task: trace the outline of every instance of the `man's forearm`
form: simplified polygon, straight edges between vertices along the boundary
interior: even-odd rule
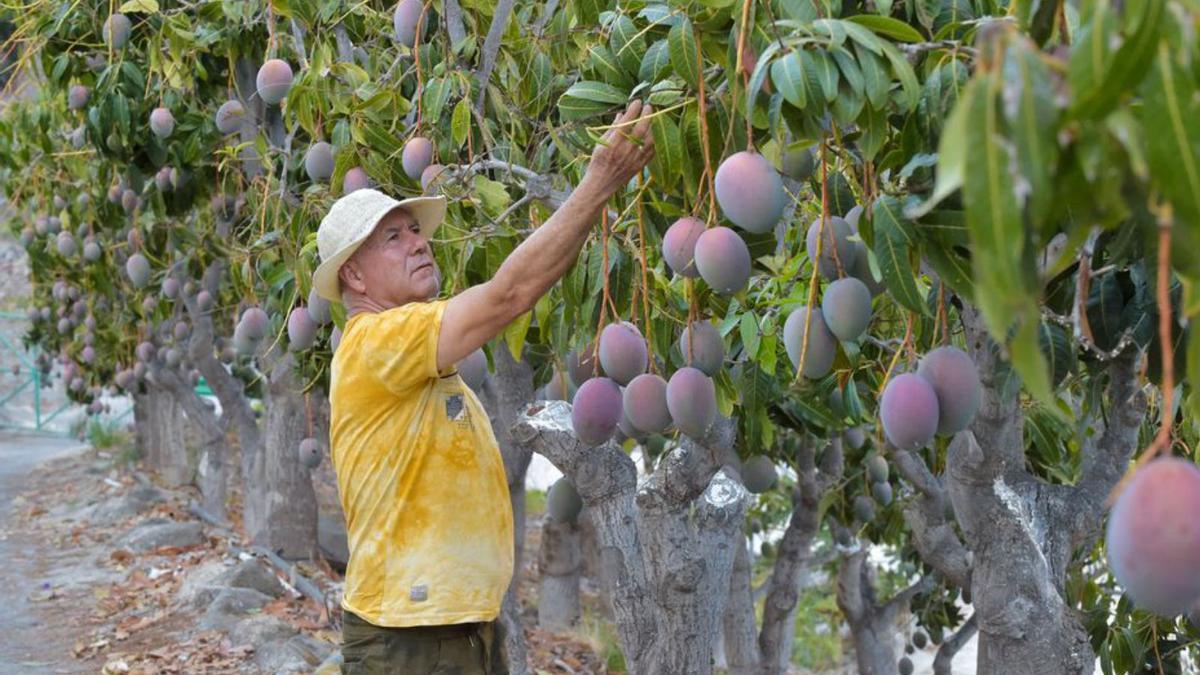
[[[515,297],[525,310],[530,309],[572,266],[594,225],[610,194],[598,181],[590,180],[585,175],[584,179],[550,218],[508,256],[493,277],[493,283],[502,288],[511,289]]]

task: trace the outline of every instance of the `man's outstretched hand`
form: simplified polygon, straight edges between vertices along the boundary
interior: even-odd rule
[[[595,185],[602,194],[609,196],[627,184],[629,180],[644,168],[654,156],[653,136],[650,130],[650,118],[653,112],[651,105],[643,105],[641,100],[634,100],[617,119],[595,147],[584,180]]]

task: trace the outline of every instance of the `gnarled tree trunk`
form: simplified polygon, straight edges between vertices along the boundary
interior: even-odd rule
[[[151,383],[147,383],[145,393],[134,395],[135,441],[140,455],[148,466],[169,486],[180,486],[192,483],[192,473],[184,440],[185,434],[185,422],[183,409],[174,396]]]
[[[181,407],[199,431],[201,442],[199,451],[198,486],[201,492],[202,507],[216,518],[226,520],[227,464],[228,449],[225,418],[220,417],[197,396],[192,386],[185,380],[179,371],[160,366],[153,366],[149,378],[165,392],[169,393],[175,404]]]
[[[932,577],[925,577],[907,588],[885,603],[876,602],[874,586],[874,573],[866,559],[868,551],[861,549],[844,560],[838,572],[837,602],[850,627],[859,675],[891,675],[897,672],[897,658],[894,647],[897,617],[902,610],[906,610],[912,597],[918,593],[931,589],[934,584]]]
[[[538,601],[538,625],[554,631],[562,631],[577,624],[580,617],[580,575],[582,564],[580,529],[576,522],[559,522],[547,517],[542,529],[542,536],[538,559],[539,586]]]
[[[258,511],[261,515],[261,527],[254,531],[246,530],[253,542],[269,549],[286,559],[309,559],[315,556],[317,548],[317,504],[309,469],[302,464],[298,450],[300,441],[310,434],[310,426],[305,401],[295,374],[295,362],[291,355],[278,348],[272,356],[266,391],[266,425],[256,473],[245,478],[246,499],[259,501]]]
[[[1136,382],[1136,354],[1127,352],[1110,362],[1109,409],[1106,423],[1097,411],[1090,411],[1093,425],[1101,432],[1082,439],[1083,475],[1075,486],[1052,485],[1039,480],[1026,469],[1024,454],[1024,419],[1015,393],[1004,389],[1004,373],[998,352],[987,336],[980,316],[969,306],[962,311],[970,348],[983,384],[983,403],[969,430],[960,433],[951,444],[947,462],[947,489],[965,540],[974,555],[971,587],[979,631],[978,672],[1085,674],[1093,672],[1095,658],[1081,616],[1065,593],[1066,574],[1074,551],[1090,547],[1098,536],[1106,496],[1127,467],[1147,404]]]
[[[721,469],[723,465],[737,462],[733,454],[735,426],[731,420],[719,419],[702,441],[685,440],[660,461],[658,468],[639,488],[633,460],[613,443],[591,448],[578,440],[572,431],[569,403],[554,401],[523,416],[514,428],[514,436],[548,458],[570,478],[592,515],[599,543],[604,582],[608,588],[626,663],[631,673],[712,673],[713,644],[718,637],[747,500],[745,488]]]
[[[729,603],[724,620],[724,643],[726,660],[731,673],[786,673],[790,665],[798,598],[805,578],[813,564],[811,544],[820,527],[819,504],[822,497],[842,477],[844,461],[840,438],[828,445],[818,460],[813,444],[806,442],[797,451],[797,485],[792,494],[793,509],[785,532],[779,543],[777,556],[771,575],[761,590],[766,594],[761,631],[756,628],[754,609],[755,596],[750,583],[750,558],[743,543],[734,567]]]

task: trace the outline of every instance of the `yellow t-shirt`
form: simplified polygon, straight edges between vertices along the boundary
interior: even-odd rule
[[[503,463],[490,423],[477,398],[456,373],[438,374],[436,362],[438,336],[446,301],[407,304],[384,312],[357,314],[348,321],[331,367],[331,454],[347,524],[350,557],[345,580],[343,607],[375,625],[396,627],[490,621],[496,618],[513,572],[513,518]]]

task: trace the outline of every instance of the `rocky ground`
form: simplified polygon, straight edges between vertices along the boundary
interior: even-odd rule
[[[114,453],[60,443],[63,456],[26,471],[15,469],[6,476],[0,506],[7,509],[0,545],[6,564],[0,574],[1,596],[13,610],[0,628],[0,671],[58,673],[337,672],[332,658],[339,635],[340,576],[327,564],[301,564],[290,574],[244,548],[237,534],[203,522],[188,511],[190,491],[162,489],[135,467],[117,468]],[[536,569],[522,569],[521,595],[529,609],[524,613],[534,673],[606,673],[593,647],[579,636],[551,634],[535,628]],[[297,590],[310,585],[320,590],[327,600],[322,606]],[[28,438],[0,439],[0,447],[32,443]],[[535,535],[528,544],[536,551]],[[529,530],[536,534],[536,517]]]

